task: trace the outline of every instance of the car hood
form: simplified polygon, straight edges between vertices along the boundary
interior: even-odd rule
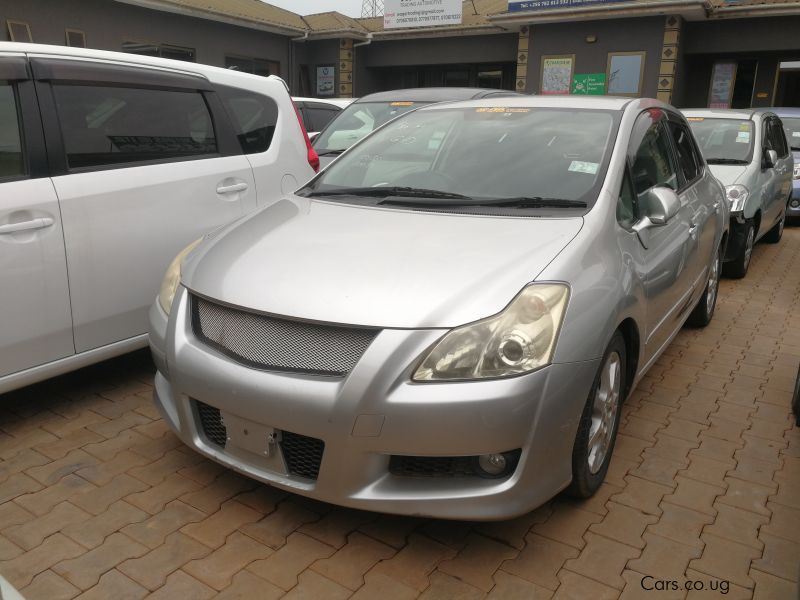
[[[711,172],[722,184],[726,186],[734,184],[743,176],[750,165],[715,165],[711,164],[709,168]]]
[[[565,219],[482,216],[356,206],[294,197],[282,200],[214,234],[189,255],[182,268],[182,283],[189,289],[208,298],[265,313],[315,321],[390,328],[428,328],[451,327],[499,313],[526,284],[532,281],[579,232],[584,221],[581,217]]]

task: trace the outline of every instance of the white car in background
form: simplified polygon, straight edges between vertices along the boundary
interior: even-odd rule
[[[0,254],[2,325],[0,329],[0,393],[118,355],[147,345],[147,312],[167,266],[179,250],[210,231],[273,202],[308,181],[318,167],[318,159],[300,123],[284,80],[195,64],[136,55],[56,46],[0,42]]]

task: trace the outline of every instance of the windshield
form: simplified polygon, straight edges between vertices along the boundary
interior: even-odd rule
[[[687,117],[689,124],[705,158],[708,164],[733,163],[749,164],[753,154],[753,121],[748,120],[692,117]]]
[[[352,195],[386,197],[393,188],[400,194],[412,191],[417,197],[436,198],[439,204],[464,204],[464,200],[526,200],[529,207],[534,202],[550,201],[549,206],[571,206],[576,202],[589,204],[594,201],[605,174],[620,115],[614,111],[563,108],[491,107],[445,108],[413,112],[379,130],[332,165],[303,190],[303,194],[320,196],[328,193],[337,200],[353,202]]]
[[[781,117],[781,118],[787,138],[792,150],[800,151],[800,118]]]
[[[353,103],[343,110],[314,141],[314,148],[320,154],[328,152],[345,150],[381,125],[398,116],[422,106],[426,102],[396,101],[394,102],[373,102]]]

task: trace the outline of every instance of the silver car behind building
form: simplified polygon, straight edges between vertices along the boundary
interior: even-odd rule
[[[597,491],[608,469],[622,402],[687,320],[702,327],[713,315],[729,217],[723,188],[708,171],[683,117],[668,105],[643,99],[522,97],[431,105],[393,121],[361,141],[304,188],[254,215],[210,235],[175,258],[151,314],[151,345],[158,368],[155,400],[168,423],[187,444],[216,461],[276,487],[337,504],[386,512],[466,519],[502,519],[528,511],[565,488],[583,498]]]

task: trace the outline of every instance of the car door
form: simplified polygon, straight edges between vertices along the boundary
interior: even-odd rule
[[[240,216],[254,188],[252,169],[242,152],[220,103],[205,78],[126,65],[34,57],[32,62],[54,176],[52,181],[60,203],[71,294],[75,347],[78,353],[147,333],[147,312],[157,294],[162,276],[173,257],[191,241]]]
[[[694,210],[685,191],[680,193],[680,179],[667,125],[666,113],[660,109],[650,109],[640,114],[632,130],[628,156],[630,167],[632,204],[637,207],[635,211],[638,219],[644,216],[650,190],[657,186],[665,186],[680,194],[681,206],[677,214],[663,224],[642,229],[637,233],[642,247],[641,255],[645,304],[645,353],[648,359],[656,354],[669,340],[682,323],[681,318],[691,306],[693,287],[698,267],[698,242],[691,232]]]
[[[776,119],[773,115],[765,115],[762,121],[762,163],[759,178],[761,185],[759,192],[761,196],[762,212],[761,222],[758,233],[759,237],[768,231],[779,217],[783,208],[782,204],[789,192],[784,190],[785,180],[790,182],[791,168],[787,165],[787,161],[788,147],[784,142],[784,136],[781,125],[778,132],[779,126]],[[774,150],[778,158],[775,165],[769,166],[765,163],[767,150]]]
[[[778,161],[775,166],[776,182],[775,196],[774,197],[775,207],[773,217],[773,222],[782,218],[788,198],[792,188],[793,159],[783,125],[778,116],[772,116],[770,126],[773,140],[772,144],[778,155]]]
[[[689,243],[695,245],[696,259],[689,263],[694,267],[692,286],[698,293],[707,278],[708,271],[716,251],[716,217],[721,209],[719,200],[709,180],[704,177],[704,165],[690,129],[680,116],[668,112],[668,126],[675,151],[681,184],[678,191],[682,201],[686,202],[690,214]]]
[[[0,55],[0,272],[3,278],[0,288],[0,377],[34,367],[72,355],[74,351],[65,251],[57,198],[48,173],[41,125],[33,82],[29,78],[27,60],[22,56]]]

